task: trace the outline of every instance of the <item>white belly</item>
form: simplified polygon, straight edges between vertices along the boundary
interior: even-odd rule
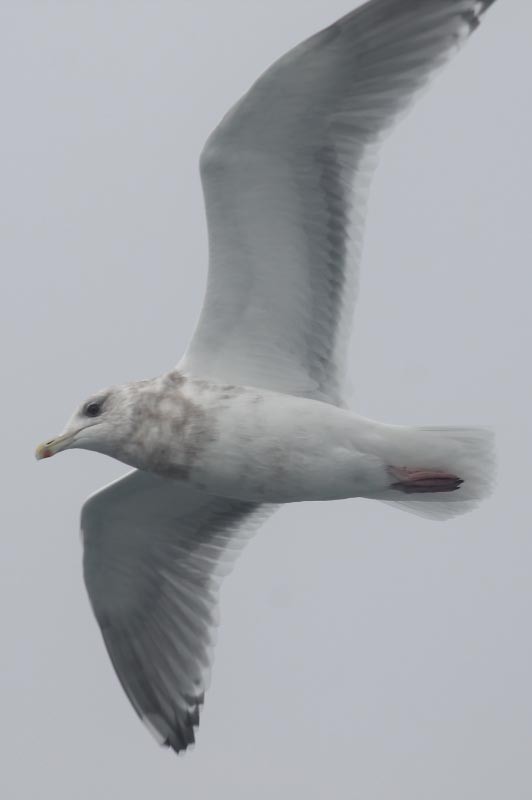
[[[371,496],[389,483],[386,466],[370,445],[372,438],[379,439],[382,426],[359,418],[349,412],[321,402],[268,392],[239,388],[225,402],[204,398],[205,410],[216,417],[215,432],[208,446],[192,467],[188,479],[193,484],[212,493],[246,500],[277,503],[307,500],[323,500],[362,496]],[[186,390],[193,392],[193,382]],[[190,398],[198,402],[196,393]]]

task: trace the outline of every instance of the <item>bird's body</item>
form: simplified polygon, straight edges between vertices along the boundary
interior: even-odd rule
[[[111,445],[112,455],[130,466],[183,482],[214,495],[255,502],[276,503],[370,496],[391,482],[381,458],[377,454],[387,426],[360,418],[349,411],[318,401],[249,387],[219,384],[209,381],[187,379],[175,371],[155,379],[127,385],[121,389],[127,399],[122,438]],[[93,448],[103,451],[109,441],[94,439]]]
[[[380,141],[430,78],[469,36],[494,0],[370,0],[280,58],[223,119],[203,150],[201,165],[209,229],[210,260],[207,293],[197,329],[177,368],[158,378],[104,389],[78,408],[61,436],[42,445],[36,453],[42,458],[71,447],[98,450],[137,469],[89,498],[82,510],[85,582],[112,662],[134,709],[161,741],[179,752],[193,742],[210,667],[219,578],[266,511],[278,503],[360,497],[379,499],[424,516],[445,519],[471,509],[490,492],[493,471],[492,434],[481,429],[396,426],[365,419],[347,409],[345,394],[346,354],[357,286],[366,196]]]
[[[195,488],[219,496],[260,503],[281,503],[308,500],[325,500],[368,495],[376,492],[390,482],[381,459],[372,450],[372,438],[378,451],[379,430],[387,427],[359,418],[351,412],[323,402],[240,385],[230,385],[185,378],[175,372],[142,385],[135,399],[143,409],[140,416],[143,420],[137,437],[133,431],[126,443],[134,448],[121,459],[130,465],[167,477],[187,482]]]
[[[184,483],[209,494],[249,502],[274,504],[318,500],[332,500],[360,497],[403,501],[403,490],[395,485],[394,467],[414,468],[420,464],[442,472],[451,468],[462,454],[456,442],[464,432],[442,429],[447,436],[447,447],[442,446],[442,431],[384,424],[358,415],[349,410],[317,400],[247,386],[224,384],[186,377],[176,369],[157,378],[128,384],[113,390],[111,403],[120,401],[120,435],[112,438],[95,430],[92,441],[84,446],[107,454],[135,468]],[[454,500],[461,503],[465,500],[461,495]]]
[[[189,477],[192,484],[211,493],[241,500],[264,503],[281,503],[311,500],[328,500],[371,495],[391,482],[383,460],[377,455],[380,429],[386,427],[361,419],[351,412],[320,401],[295,396],[288,398],[280,393],[240,386],[226,386],[190,380],[185,383],[182,393],[201,409],[213,426],[202,456],[192,466]]]

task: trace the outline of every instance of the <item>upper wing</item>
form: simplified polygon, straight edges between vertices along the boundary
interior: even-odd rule
[[[226,116],[205,145],[201,165],[209,229],[210,257],[208,287],[200,320],[191,344],[179,366],[183,371],[223,382],[245,383],[285,392],[308,395],[335,403],[341,402],[345,359],[356,288],[371,158],[380,139],[423,84],[477,25],[482,14],[494,0],[372,0],[292,50],[273,65]]]
[[[113,665],[125,691],[139,716],[160,740],[178,752],[192,744],[211,662],[212,636],[216,621],[219,579],[226,571],[244,543],[263,518],[257,505],[213,497],[148,473],[135,471],[93,495],[83,506],[81,524],[84,543],[84,576],[91,602]]]

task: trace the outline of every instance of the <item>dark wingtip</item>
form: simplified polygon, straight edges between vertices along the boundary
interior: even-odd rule
[[[171,734],[164,742],[164,746],[168,747],[174,751],[178,755],[183,754],[195,745],[195,731],[199,725],[200,717],[200,710],[204,701],[204,693],[197,697],[191,700],[191,707],[187,712],[185,718],[180,720],[176,718],[174,729]]]
[[[471,33],[477,29],[481,22],[483,16],[488,9],[496,0],[478,0],[471,10],[463,12],[462,16],[469,27]]]
[[[187,751],[195,746],[195,737],[193,729],[192,729],[187,736],[183,736],[181,732],[173,734],[172,737],[167,739],[163,744],[175,753],[180,756],[184,755]]]
[[[195,745],[195,732],[193,726],[185,728],[185,727],[176,728],[164,743],[164,745],[179,755],[184,754],[187,750]]]

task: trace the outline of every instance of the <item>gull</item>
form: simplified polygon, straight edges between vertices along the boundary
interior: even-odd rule
[[[87,499],[81,511],[85,584],[113,667],[135,711],[159,741],[179,753],[193,743],[211,667],[220,583],[251,534],[280,503],[369,497],[427,517],[445,519],[470,510],[491,491],[493,470],[493,440],[490,431],[474,428],[430,428],[389,425],[356,415],[346,405],[346,353],[356,293],[366,197],[377,150],[384,136],[432,76],[466,40],[494,0],[371,0],[291,50],[268,69],[224,118],[207,141],[200,160],[209,230],[209,275],[203,308],[192,341],[178,365],[163,376],[99,390],[77,409],[61,435],[37,447],[38,459],[72,448],[99,451],[135,469]]]

